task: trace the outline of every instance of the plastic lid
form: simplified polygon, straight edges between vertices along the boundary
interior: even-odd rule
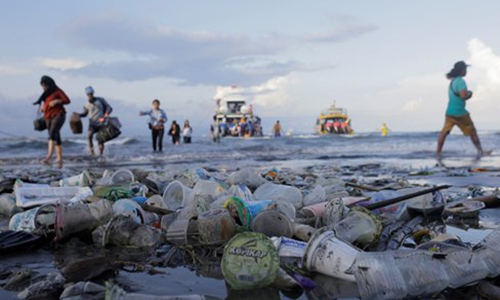
[[[262,288],[270,285],[274,282],[279,270],[280,265],[278,252],[271,240],[262,234],[253,232],[245,232],[237,235],[228,242],[224,249],[224,253],[221,264],[222,268],[222,272],[226,280],[233,289],[243,289]]]

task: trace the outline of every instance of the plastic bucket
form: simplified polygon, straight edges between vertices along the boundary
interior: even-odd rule
[[[261,288],[271,285],[274,282],[279,270],[280,263],[278,253],[271,240],[259,233],[249,232],[244,232],[235,236],[226,244],[221,264],[223,274],[225,279],[233,289],[239,290]]]
[[[112,174],[110,179],[112,184],[114,185],[118,185],[129,184],[135,181],[135,178],[132,172],[126,169],[121,169],[117,170]]]
[[[164,192],[163,197],[165,203],[169,209],[175,210],[179,208],[187,205],[193,198],[193,190],[187,187],[179,181],[172,181],[167,187]]]
[[[88,230],[92,230],[96,228],[100,225],[108,221],[113,215],[113,208],[108,200],[102,200],[98,202],[90,204],[78,203],[70,205],[66,205],[58,204],[56,207],[56,217],[55,224],[56,240],[61,240],[75,233]]]
[[[115,202],[112,207],[114,215],[122,215],[130,217],[134,221],[137,223],[144,224],[145,220],[145,215],[143,210],[141,206],[135,202],[129,199],[122,199]]]
[[[34,231],[42,228],[46,228],[50,229],[54,227],[56,216],[56,206],[53,204],[44,204],[44,205],[22,212],[16,214],[12,216],[9,222],[9,230],[20,231],[34,232]]]
[[[323,228],[316,233],[311,239],[308,244],[305,255],[303,259],[303,264],[309,271],[316,272],[329,276],[342,279],[353,282],[355,281],[354,275],[346,273],[353,264],[357,254],[361,251],[351,245],[350,245],[336,237],[334,232],[325,228]]]
[[[282,236],[287,237],[292,237],[294,232],[293,227],[293,222],[283,213],[279,211],[273,210],[262,210],[252,221],[252,230],[263,234],[269,237],[277,236],[278,237]]]
[[[218,245],[223,244],[233,237],[235,233],[235,222],[228,211],[225,209],[219,209],[207,211],[199,215],[197,222],[198,227],[199,239],[200,243],[206,245]]]

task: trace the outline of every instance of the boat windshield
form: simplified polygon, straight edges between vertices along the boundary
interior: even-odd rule
[[[240,101],[236,102],[228,102],[227,105],[228,109],[228,113],[237,114],[235,113],[240,113],[240,111],[241,107],[246,103],[243,101]]]

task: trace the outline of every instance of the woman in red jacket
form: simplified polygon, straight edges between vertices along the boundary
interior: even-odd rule
[[[43,76],[40,83],[44,91],[37,102],[44,102],[42,109],[47,124],[47,128],[49,133],[48,150],[47,156],[43,161],[43,163],[50,164],[54,149],[56,153],[56,162],[60,168],[62,165],[62,151],[61,144],[62,144],[60,131],[65,121],[66,116],[66,112],[63,106],[69,104],[70,100],[64,92],[59,88],[51,77],[47,76]]]

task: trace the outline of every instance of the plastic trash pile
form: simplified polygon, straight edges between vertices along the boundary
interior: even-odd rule
[[[30,183],[17,179],[12,186],[12,191],[0,194],[0,214],[9,217],[9,230],[0,232],[1,252],[6,253],[34,248],[45,242],[56,246],[70,242],[75,236],[92,243],[95,249],[122,248],[146,249],[154,252],[167,264],[178,260],[201,269],[212,265],[233,290],[250,290],[272,287],[282,290],[305,292],[309,299],[341,298],[346,291],[363,299],[396,299],[428,296],[474,284],[489,294],[496,288],[484,279],[500,276],[500,256],[496,254],[500,246],[500,229],[495,229],[477,244],[465,243],[455,236],[446,233],[445,220],[450,223],[466,219],[477,221],[479,212],[496,201],[496,193],[490,192],[471,199],[471,190],[442,187],[435,188],[411,185],[406,179],[383,176],[362,180],[323,176],[310,172],[299,174],[280,172],[276,169],[259,172],[249,169],[239,170],[228,175],[203,169],[189,170],[169,178],[160,174],[122,169],[97,175],[87,172],[46,183]],[[117,299],[209,299],[202,295],[154,296],[129,293],[110,280],[105,286],[91,280],[109,270],[117,272],[127,264],[104,256],[86,257],[60,265],[60,273],[51,273],[45,278],[19,291],[18,298],[31,299],[45,293],[60,294],[60,299],[84,299],[88,297]],[[9,281],[13,282],[26,274],[10,270]],[[2,288],[9,289],[8,281]],[[496,209],[489,208],[491,215]]]

